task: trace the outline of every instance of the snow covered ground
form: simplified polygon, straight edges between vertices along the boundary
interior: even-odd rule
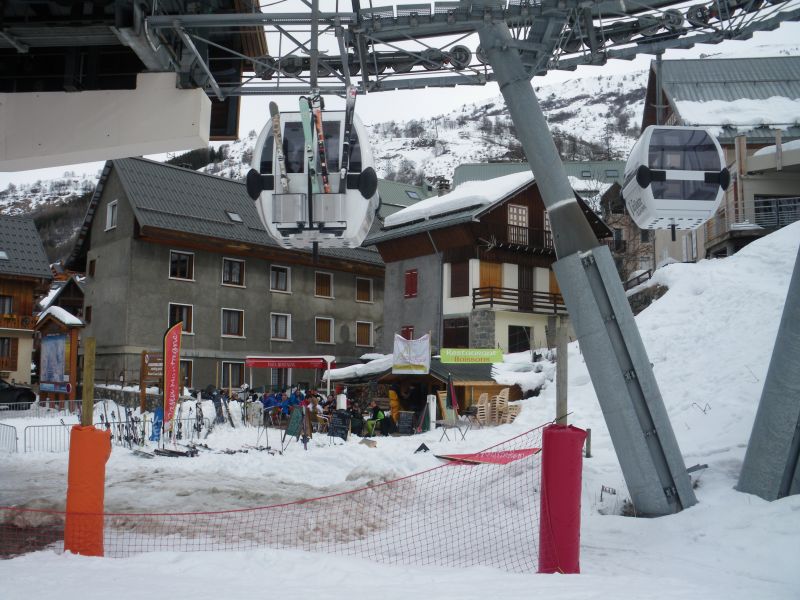
[[[283,550],[213,553],[150,553],[123,559],[103,559],[39,552],[0,562],[0,596],[3,600],[56,598],[64,600],[165,598],[177,595],[194,599],[248,599],[276,593],[289,597],[297,593],[318,598],[519,598],[544,597],[553,600],[581,598],[650,599],[796,599],[800,593],[800,495],[770,503],[734,490],[760,395],[800,239],[800,222],[750,245],[733,257],[690,264],[671,264],[657,271],[651,283],[667,284],[670,291],[636,318],[687,466],[702,463],[709,467],[693,475],[699,504],[676,515],[654,519],[636,519],[619,515],[628,492],[577,343],[569,347],[569,398],[572,424],[592,430],[592,457],[584,461],[581,576],[517,574],[484,567],[464,569],[380,565],[359,559]],[[107,466],[106,510],[207,510],[254,506],[348,489],[425,469],[439,462],[433,455],[412,453],[423,440],[433,451],[475,451],[553,418],[556,386],[546,375],[542,395],[523,401],[524,409],[514,424],[471,431],[464,442],[439,442],[437,433],[409,438],[379,438],[376,449],[352,441],[330,446],[326,438],[315,438],[307,453],[296,443],[282,457],[260,452],[230,455],[205,453],[194,459],[141,460],[116,447]],[[67,464],[65,454],[32,453],[0,456],[0,504],[63,507]],[[255,429],[219,427],[206,441],[216,449],[257,443]],[[601,485],[616,489],[617,495],[601,495]]]

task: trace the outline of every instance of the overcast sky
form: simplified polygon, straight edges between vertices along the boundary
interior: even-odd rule
[[[461,86],[455,88],[384,92],[360,96],[357,102],[357,113],[366,124],[386,121],[435,116],[454,110],[464,104],[499,96],[497,84],[491,83],[484,86]],[[665,53],[664,59],[697,58],[702,54],[711,55],[721,54],[736,56],[758,55],[763,56],[774,54],[764,47],[774,48],[776,53],[787,45],[794,47],[793,54],[797,54],[800,43],[800,23],[784,23],[777,31],[755,33],[752,39],[744,41],[728,41],[715,45],[700,45],[688,50],[670,50]],[[534,79],[534,86],[552,85],[570,79],[645,70],[653,58],[649,55],[641,55],[632,61],[612,60],[603,66],[581,66],[575,71],[555,71]],[[100,170],[104,163],[100,162],[0,174],[0,189],[5,189],[9,182],[22,183],[59,177],[66,171],[74,171],[78,173],[93,173]],[[251,130],[260,131],[267,121],[269,96],[243,98],[239,135],[244,136]],[[282,110],[297,110],[297,97],[280,96],[275,98]],[[336,109],[343,105],[343,101],[335,97],[326,98],[326,108]]]

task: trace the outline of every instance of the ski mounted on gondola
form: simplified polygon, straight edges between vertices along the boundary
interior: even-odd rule
[[[368,144],[368,132],[355,114],[356,87],[349,86],[347,90],[345,110],[325,111],[319,95],[299,98],[299,112],[271,110],[270,121],[263,129],[255,145],[251,169],[246,176],[247,192],[254,201],[260,220],[271,237],[284,248],[359,247],[372,225],[379,203],[373,157]]]
[[[280,185],[280,193],[286,193],[289,191],[289,187],[285,157],[283,149],[283,142],[281,126],[280,113],[278,106],[275,102],[270,102],[269,107],[271,118],[271,123],[276,149],[276,161],[278,164],[278,169]]]

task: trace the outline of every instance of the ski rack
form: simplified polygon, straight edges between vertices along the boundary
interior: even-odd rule
[[[360,93],[464,85],[481,85],[497,79],[483,49],[477,41],[477,31],[488,23],[504,23],[512,32],[511,46],[518,51],[530,78],[554,70],[572,70],[581,65],[604,65],[608,59],[631,59],[640,53],[655,54],[670,49],[751,37],[754,32],[773,30],[784,21],[800,21],[800,0],[714,0],[691,5],[673,0],[651,0],[642,3],[607,1],[586,6],[577,0],[532,2],[527,0],[450,1],[364,8],[355,0],[353,12],[324,12],[312,9],[301,13],[197,14],[139,14],[147,42],[137,46],[142,59],[154,60],[155,48],[168,48],[183,87],[201,87],[220,100],[230,96],[274,94],[301,95],[313,88],[321,95],[346,95],[346,70],[357,79]],[[263,30],[280,55],[247,56],[220,43],[222,33],[250,28]],[[213,74],[224,70],[224,63],[232,59],[243,60],[246,75],[240,84],[215,80]],[[210,59],[209,46],[216,50]]]

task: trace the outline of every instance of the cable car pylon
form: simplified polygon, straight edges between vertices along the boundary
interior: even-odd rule
[[[606,246],[600,246],[577,203],[528,75],[505,23],[489,22],[479,29],[480,42],[492,67],[549,216],[558,260],[553,267],[600,404],[637,514],[655,516],[675,513],[696,503],[694,492],[645,349],[609,250]]]

